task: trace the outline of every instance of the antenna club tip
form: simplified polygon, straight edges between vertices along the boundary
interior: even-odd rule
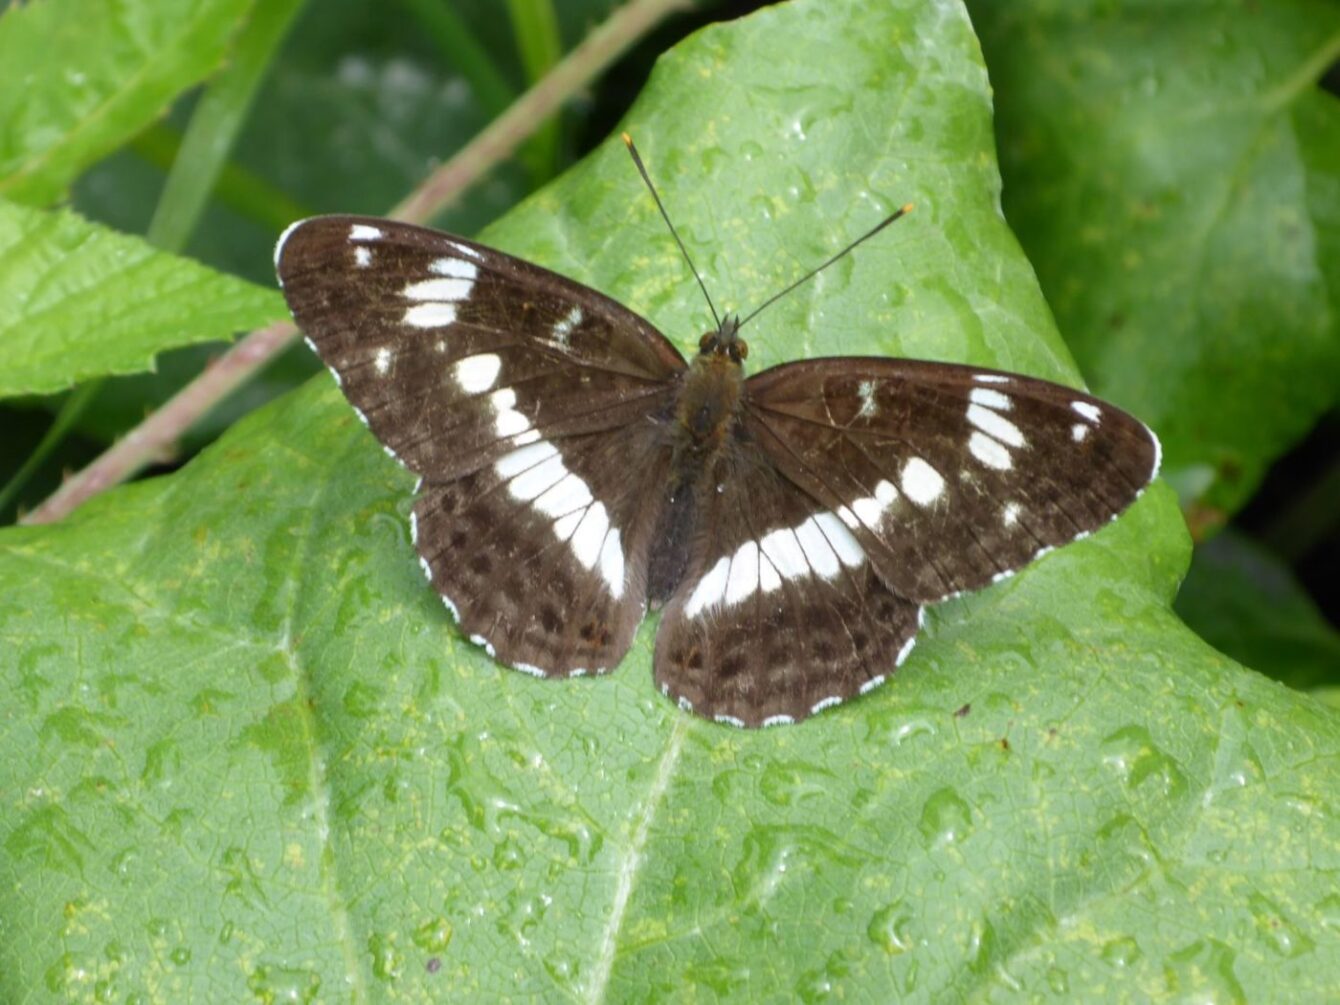
[[[904,215],[911,213],[915,209],[915,205],[909,202],[903,205],[900,209],[900,213]]]
[[[621,135],[622,140],[626,146],[630,148],[633,146],[633,142],[632,138],[628,132],[622,132]]]

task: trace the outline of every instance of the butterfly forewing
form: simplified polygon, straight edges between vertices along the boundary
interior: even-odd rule
[[[551,437],[618,428],[655,407],[685,363],[668,341],[638,316],[593,290],[519,259],[428,229],[376,218],[319,217],[295,225],[281,241],[275,258],[281,282],[295,320],[379,440],[407,466],[430,480],[450,478],[489,465],[513,446]]]
[[[622,657],[646,608],[646,557],[666,476],[662,433],[684,359],[653,327],[608,297],[532,264],[436,231],[369,217],[324,217],[301,222],[284,235],[276,252],[277,270],[295,319],[361,416],[388,451],[423,477],[414,511],[414,533],[424,570],[472,638],[510,664],[545,676],[609,669]]]
[[[780,474],[765,456],[747,443],[729,444],[700,487],[699,526],[683,581],[667,605],[657,638],[654,673],[661,690],[698,714],[743,727],[793,722],[879,684],[906,656],[919,625],[920,605],[895,595],[878,579],[859,542],[835,514]]]
[[[754,439],[790,481],[837,514],[868,553],[882,580],[900,595],[927,604],[1002,578],[1048,549],[1063,545],[1104,525],[1125,509],[1156,476],[1159,458],[1158,441],[1145,426],[1118,408],[1063,386],[1017,375],[948,364],[878,358],[808,360],[772,368],[747,380],[747,426]]]

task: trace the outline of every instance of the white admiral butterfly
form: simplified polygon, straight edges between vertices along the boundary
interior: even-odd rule
[[[908,656],[924,606],[999,580],[1040,555],[1100,528],[1130,505],[1158,473],[1160,450],[1153,432],[1125,412],[1069,387],[1010,373],[896,358],[821,358],[778,365],[745,379],[739,318],[728,316],[703,337],[691,364],[650,323],[601,293],[525,261],[441,232],[376,218],[331,215],[289,227],[276,248],[276,268],[293,316],[367,425],[393,456],[422,477],[412,515],[414,538],[425,573],[470,637],[503,663],[544,678],[607,672],[626,654],[649,605],[665,607],[654,654],[654,679],[685,709],[739,727],[794,722],[878,685]]]

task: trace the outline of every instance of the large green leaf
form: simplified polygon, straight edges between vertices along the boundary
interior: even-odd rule
[[[1267,998],[1280,987],[1314,1001],[1340,980],[1335,932],[1340,900],[1319,877],[1340,862],[1340,831],[1330,810],[1340,733],[1335,714],[1214,654],[1167,611],[1189,549],[1170,492],[1159,486],[1113,526],[996,587],[935,609],[920,646],[891,685],[797,727],[745,733],[683,715],[654,691],[648,667],[654,622],[614,676],[544,683],[499,667],[459,637],[416,569],[406,522],[413,479],[384,457],[326,378],[243,421],[180,473],[103,496],[61,526],[0,533],[0,687],[11,696],[0,731],[0,994],[187,1000],[743,999]],[[765,364],[810,352],[904,351],[1074,377],[1026,265],[997,212],[986,74],[962,9],[915,0],[864,9],[812,0],[703,32],[664,58],[629,121],[712,288],[731,305],[752,303],[893,205],[911,197],[919,212],[759,320],[750,343]],[[690,344],[705,313],[619,144],[612,143],[494,229],[490,239],[619,295]]]
[[[0,62],[7,86],[0,89],[0,196],[40,206],[58,199],[80,171],[116,148],[164,113],[169,101],[212,71],[223,57],[230,37],[254,0],[121,0],[115,4],[99,0],[48,0],[13,4],[0,17]]]
[[[1197,548],[1193,561],[1177,597],[1176,612],[1204,639],[1229,656],[1254,667],[1295,688],[1307,689],[1340,705],[1340,633],[1330,624],[1282,559],[1244,535],[1229,530]]]
[[[156,353],[183,345],[223,338],[284,316],[282,300],[275,293],[152,248],[141,239],[115,234],[68,211],[42,211],[0,201],[0,347],[5,363],[0,369],[0,396],[60,391],[85,378],[149,370]]]
[[[1133,410],[1158,430],[1166,446],[1167,474],[1187,501],[1229,512],[1247,500],[1266,467],[1340,397],[1340,104],[1317,89],[1318,78],[1340,54],[1340,6],[1329,0],[1159,0],[1023,0],[1007,4],[980,0],[972,5],[996,89],[1006,212],[1031,258],[1063,332],[1097,390]]]

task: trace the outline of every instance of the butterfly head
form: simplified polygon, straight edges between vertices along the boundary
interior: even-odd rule
[[[700,338],[700,355],[710,357],[723,357],[738,365],[748,356],[748,344],[737,335],[741,324],[737,315],[729,315],[722,321],[718,330],[705,333]]]

